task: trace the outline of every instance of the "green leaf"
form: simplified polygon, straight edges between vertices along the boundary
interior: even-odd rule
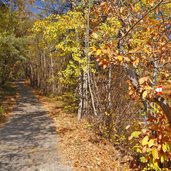
[[[148,144],[149,137],[147,136],[145,136],[142,141],[142,144],[143,146]]]

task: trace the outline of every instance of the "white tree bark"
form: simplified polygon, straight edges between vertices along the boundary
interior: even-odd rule
[[[52,83],[51,81],[52,89],[52,94],[56,93],[55,92],[55,84],[54,79],[55,81],[54,72],[54,62],[52,56],[50,56],[51,66],[51,71]]]
[[[90,46],[89,48],[90,36],[89,34],[90,30],[90,5],[91,5],[89,0],[88,7],[88,8],[86,12],[86,27],[85,42],[85,47],[86,45],[85,49],[87,60],[86,75],[87,73],[87,82],[90,95],[91,99],[91,102],[93,110],[94,115],[98,116],[97,115],[97,111],[96,110],[94,96],[91,85],[91,80],[90,76],[91,78],[90,71],[91,73],[90,60],[89,50]]]

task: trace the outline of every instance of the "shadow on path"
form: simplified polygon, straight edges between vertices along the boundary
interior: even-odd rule
[[[36,98],[32,93],[30,88],[25,86],[23,82],[18,82],[17,87],[21,97],[18,102],[18,106],[15,108],[13,113],[10,119],[3,128],[0,128],[0,171],[72,171],[69,167],[60,166],[59,160],[59,156],[57,153],[57,139],[56,130],[52,119],[48,116],[47,112],[43,106]]]

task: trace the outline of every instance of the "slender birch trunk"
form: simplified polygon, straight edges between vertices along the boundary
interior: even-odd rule
[[[112,103],[111,94],[112,80],[112,66],[110,62],[109,66],[108,77],[108,106],[110,110],[112,107]]]
[[[54,78],[55,80],[54,73],[54,62],[52,56],[50,56],[51,68],[51,74],[52,80],[51,84],[52,94],[56,93],[55,92],[55,85]]]
[[[79,80],[79,106],[77,116],[77,117],[79,121],[82,117],[84,108],[84,104],[83,91],[83,72],[82,70]]]
[[[47,82],[46,84],[47,74],[46,76],[47,72],[46,70],[47,68],[46,59],[46,55],[44,51],[43,53],[43,83],[44,81],[43,91],[46,92],[47,90]]]
[[[33,85],[33,71],[32,64],[29,65],[30,69],[30,83],[32,87]]]
[[[87,60],[86,75],[87,73],[87,83],[91,99],[91,102],[93,110],[94,115],[98,116],[97,115],[97,111],[96,110],[94,96],[91,85],[91,80],[90,76],[91,78],[90,69],[91,71],[90,62],[89,47],[89,43],[90,39],[89,35],[90,29],[90,2],[89,0],[88,7],[86,14],[86,27],[85,42],[85,47],[86,45],[85,49]]]

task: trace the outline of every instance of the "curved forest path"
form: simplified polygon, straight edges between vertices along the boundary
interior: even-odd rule
[[[67,166],[61,166],[60,164],[59,155],[57,151],[57,140],[56,129],[52,119],[49,117],[47,112],[43,106],[33,94],[31,88],[27,87],[23,82],[17,82],[17,88],[20,95],[17,106],[14,110],[9,120],[0,130],[0,171],[71,171],[71,168]]]

